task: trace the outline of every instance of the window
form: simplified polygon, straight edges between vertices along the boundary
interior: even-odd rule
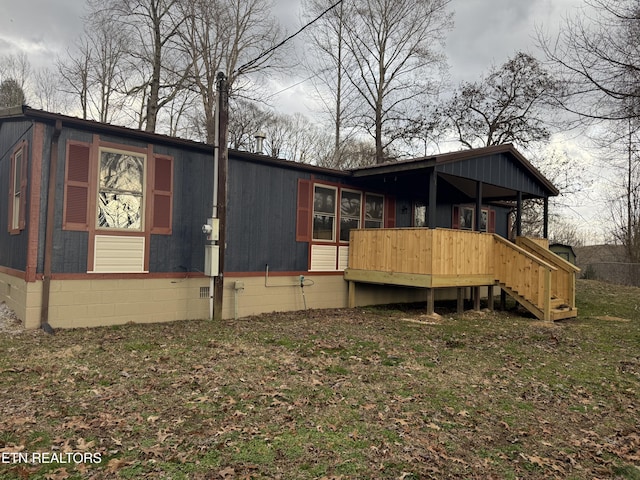
[[[335,241],[336,200],[337,189],[332,187],[316,186],[314,188],[313,219],[313,240],[330,241]]]
[[[19,147],[15,150],[11,158],[11,172],[9,194],[8,228],[10,233],[14,234],[18,233],[26,227],[26,175],[27,171],[26,148],[26,142],[22,142]]]
[[[482,209],[481,211],[480,224],[480,231],[485,232],[487,231],[488,225],[488,210],[486,209]]]
[[[427,227],[427,205],[423,202],[418,201],[414,203],[413,214],[414,212],[413,225],[415,227]]]
[[[23,154],[21,149],[14,155],[14,162],[13,183],[14,187],[13,191],[12,212],[12,229],[15,230],[19,229],[21,195],[21,183],[22,161]]]
[[[474,230],[474,215],[475,211],[474,208],[468,207],[461,207],[460,209],[459,228],[467,230]]]
[[[382,195],[366,194],[365,197],[365,228],[383,228],[384,197]]]
[[[349,241],[349,233],[351,229],[356,229],[360,227],[361,207],[362,197],[362,193],[346,190],[341,190],[340,215],[340,241],[347,242]]]
[[[145,160],[144,155],[111,150],[100,149],[97,213],[97,228],[141,231],[143,227],[142,221],[143,215]]]
[[[475,230],[475,207],[467,206],[453,206],[453,211],[452,228],[456,229]],[[482,208],[479,221],[479,231],[491,233],[495,233],[496,225],[496,212],[494,209],[486,208]]]

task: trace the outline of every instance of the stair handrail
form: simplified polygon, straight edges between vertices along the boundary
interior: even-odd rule
[[[543,277],[543,282],[538,291],[532,290],[525,292],[520,291],[518,294],[521,299],[533,307],[540,313],[535,315],[546,321],[551,320],[551,282],[552,272],[557,272],[557,268],[510,241],[494,233],[495,246],[500,245],[507,248],[528,259],[533,266],[538,266],[538,272],[542,273]],[[499,278],[500,275],[497,269],[497,265],[493,265],[495,269],[494,274],[498,281],[511,289],[518,285],[513,278],[507,278],[505,273],[505,278]]]
[[[550,270],[551,271],[557,271],[557,268],[551,264],[531,253],[507,239],[497,234],[492,234],[496,240],[514,250],[515,250],[524,255],[541,266]]]
[[[579,268],[556,254],[550,250],[543,248],[534,241],[526,237],[516,237],[517,244],[521,245],[533,251],[535,255],[544,258],[544,260],[552,264],[565,273],[564,282],[566,282],[564,291],[569,298],[563,298],[558,287],[552,294],[556,294],[564,301],[566,301],[570,308],[575,308],[575,278],[577,273],[581,271]],[[553,280],[553,285],[558,285],[560,277]],[[555,275],[561,275],[557,271]]]

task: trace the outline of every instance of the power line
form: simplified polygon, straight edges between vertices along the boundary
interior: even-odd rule
[[[324,11],[317,17],[303,26],[298,31],[284,39],[278,44],[268,49],[262,53],[254,59],[244,64],[240,68],[236,69],[234,73],[241,74],[255,64],[261,59],[270,54],[277,49],[281,47],[290,40],[298,35],[307,28],[319,20],[330,11],[336,7],[343,2],[343,0],[339,0]]]
[[[265,101],[270,99],[277,95],[278,95],[299,85],[308,81],[317,76],[318,76],[318,74],[314,74],[309,77],[299,81],[274,93],[271,94],[263,99]]]

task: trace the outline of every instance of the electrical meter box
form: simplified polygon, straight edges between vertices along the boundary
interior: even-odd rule
[[[205,261],[204,272],[205,276],[213,277],[219,275],[219,245],[205,245]]]
[[[219,219],[217,218],[211,218],[207,219],[207,224],[211,226],[211,231],[207,236],[207,240],[210,241],[218,241],[219,239]]]

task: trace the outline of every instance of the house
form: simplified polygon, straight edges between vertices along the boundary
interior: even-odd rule
[[[572,246],[558,243],[554,243],[549,246],[549,249],[557,255],[575,265],[576,263],[576,254]]]
[[[61,328],[210,317],[212,308],[212,283],[204,271],[209,242],[202,228],[212,213],[214,174],[211,145],[41,111],[24,106],[0,111],[0,193],[8,202],[0,208],[0,297],[32,329],[46,323]],[[511,144],[439,155],[345,171],[332,170],[239,151],[229,151],[224,239],[222,318],[266,312],[425,300],[425,292],[441,294],[448,288],[461,297],[463,288],[477,288],[480,277],[457,274],[458,280],[412,284],[406,280],[371,278],[364,268],[346,268],[359,257],[366,258],[369,244],[357,248],[352,239],[360,233],[407,231],[425,238],[435,232],[457,232],[464,238],[494,239],[508,236],[510,211],[515,208],[516,230],[520,230],[520,209],[523,199],[540,198],[546,201],[558,192]],[[497,285],[516,296],[518,291],[496,278],[492,271],[481,275],[483,286]],[[520,245],[511,249],[524,259],[535,256]],[[550,275],[556,268],[542,260],[537,263]],[[490,251],[476,250],[473,258],[493,257]],[[455,265],[463,256],[448,258],[448,265]]]

